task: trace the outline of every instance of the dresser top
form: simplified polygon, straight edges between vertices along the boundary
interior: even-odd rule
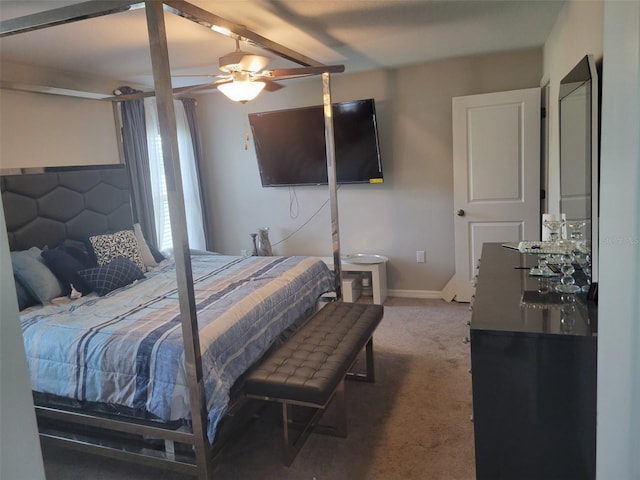
[[[543,284],[550,280],[529,276],[529,268],[538,264],[536,256],[523,254],[497,243],[486,243],[483,247],[478,276],[471,325],[473,330],[484,330],[507,331],[536,334],[549,334],[583,336],[592,336],[597,334],[597,306],[592,302],[587,302],[585,293],[573,294],[561,294],[554,291],[542,293],[545,289]]]

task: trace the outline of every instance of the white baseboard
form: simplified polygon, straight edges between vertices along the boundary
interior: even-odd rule
[[[407,298],[432,299],[442,299],[443,297],[441,291],[412,290],[408,290],[388,289],[388,296]]]

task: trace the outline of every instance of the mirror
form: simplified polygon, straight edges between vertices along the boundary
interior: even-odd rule
[[[598,186],[599,182],[598,127],[599,121],[598,76],[596,66],[592,56],[587,55],[560,81],[559,105],[560,119],[559,125],[560,137],[560,212],[566,215],[567,222],[584,222],[584,237],[591,250],[592,274],[592,282],[597,282],[598,235]]]

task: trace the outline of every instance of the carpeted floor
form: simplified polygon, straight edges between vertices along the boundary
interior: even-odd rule
[[[316,434],[312,434],[291,466],[286,468],[281,461],[281,429],[277,422],[278,408],[270,409],[249,427],[240,439],[218,457],[214,474],[216,479],[271,480],[303,479],[354,480],[471,480],[475,478],[473,437],[469,347],[461,341],[467,335],[468,305],[432,300],[389,298],[385,304],[385,315],[374,336],[377,380],[375,384],[347,382],[346,391],[348,410],[348,437],[344,439]],[[149,480],[154,479],[185,480],[193,477],[61,449],[49,447],[43,451],[47,480]]]

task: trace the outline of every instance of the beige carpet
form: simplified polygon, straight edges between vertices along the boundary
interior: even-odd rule
[[[348,438],[342,439],[313,433],[290,468],[281,463],[281,430],[276,420],[279,410],[270,408],[261,418],[254,422],[240,439],[218,457],[214,474],[216,479],[273,480],[302,479],[433,480],[471,480],[475,478],[473,438],[473,424],[471,420],[471,385],[469,347],[461,341],[467,334],[466,322],[471,317],[467,304],[447,303],[443,301],[389,298],[385,305],[385,315],[374,337],[377,383],[348,382],[346,388],[348,407]],[[65,479],[138,480],[156,479],[181,480],[193,477],[55,448],[47,448],[44,452],[47,480]]]

